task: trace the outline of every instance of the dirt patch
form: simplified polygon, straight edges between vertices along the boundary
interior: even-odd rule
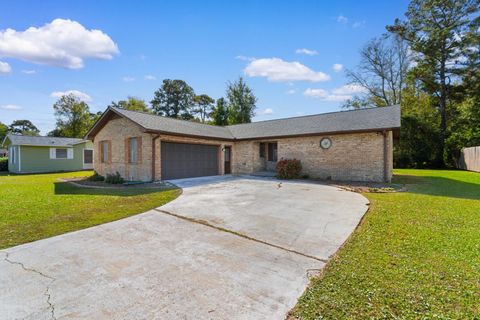
[[[70,178],[68,179],[58,179],[61,181],[69,183],[78,187],[89,188],[111,189],[142,188],[153,188],[162,190],[169,189],[173,189],[178,187],[168,182],[161,182],[129,183],[129,182],[122,184],[110,184],[103,181],[91,181],[84,178]]]

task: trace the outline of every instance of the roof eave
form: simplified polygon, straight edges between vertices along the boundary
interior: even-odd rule
[[[155,130],[147,129],[145,132],[147,133],[160,134],[183,137],[195,138],[199,138],[207,140],[211,140],[228,141],[232,142],[236,140],[235,138],[215,137],[211,136],[197,135],[191,134],[177,133],[167,132],[169,131]]]

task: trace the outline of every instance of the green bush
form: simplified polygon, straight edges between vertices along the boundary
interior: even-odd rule
[[[302,166],[300,160],[294,159],[279,159],[281,160],[277,162],[276,169],[277,173],[277,177],[281,179],[296,179],[300,177],[302,169]]]
[[[92,176],[88,177],[88,180],[91,181],[105,181],[105,177],[104,177],[100,175],[96,172],[94,172],[94,174]]]
[[[0,158],[0,171],[8,171],[8,158],[5,157],[3,158],[4,157]]]
[[[124,180],[119,173],[119,172],[114,173],[116,174],[107,174],[105,180],[106,183],[113,184],[123,184],[124,182]]]

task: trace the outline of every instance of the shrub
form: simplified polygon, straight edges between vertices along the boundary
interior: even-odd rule
[[[87,179],[90,181],[104,181],[105,179],[106,178],[100,175],[96,172],[94,172],[94,174]]]
[[[294,179],[299,178],[301,173],[302,167],[300,160],[294,159],[281,159],[277,162],[276,169],[277,173],[277,177],[281,179]]]
[[[116,174],[107,174],[105,180],[106,183],[113,184],[120,184],[124,183],[124,180],[119,173],[119,172],[114,173]]]
[[[8,171],[8,158],[4,157],[0,158],[0,171]]]

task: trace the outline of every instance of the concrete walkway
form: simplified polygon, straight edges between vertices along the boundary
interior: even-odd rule
[[[166,206],[129,218],[0,251],[0,319],[282,319],[305,288],[309,276],[325,266],[323,261],[339,247],[367,209],[366,199],[359,195],[320,185],[262,179],[219,177],[175,181],[184,187],[184,194]]]

